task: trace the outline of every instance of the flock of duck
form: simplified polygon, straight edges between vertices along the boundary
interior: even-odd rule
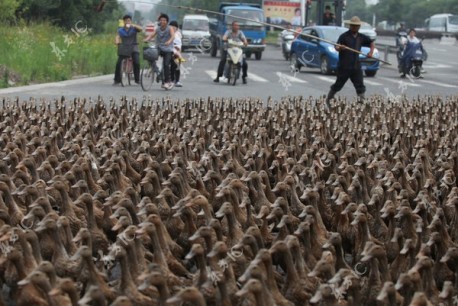
[[[326,107],[323,99],[286,97],[281,100],[214,98],[179,101],[164,99],[156,100],[98,99],[2,101],[0,116],[0,305],[224,305],[440,305],[458,305],[458,152],[458,96],[444,97],[429,96],[393,102],[374,95],[366,105],[340,100]]]

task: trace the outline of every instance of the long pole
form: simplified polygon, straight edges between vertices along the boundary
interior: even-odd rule
[[[223,13],[209,10],[192,7],[183,6],[179,5],[174,5],[158,3],[153,3],[154,5],[172,8],[193,11],[197,13],[206,13],[219,15],[226,16],[230,16],[230,17],[242,20],[249,21],[261,24],[265,26],[268,26],[282,30],[287,30],[287,29],[281,26],[252,19]],[[301,36],[308,37],[312,39],[316,39],[330,44],[336,46],[342,46],[336,43],[329,40],[308,34],[302,33],[298,31],[294,30],[289,30],[291,32]],[[345,46],[344,47],[345,49],[350,51],[367,57],[367,55],[358,50]],[[375,60],[383,63],[388,65],[392,64],[379,58],[372,58]],[[133,2],[147,3],[151,4],[151,2],[139,1],[135,1]]]

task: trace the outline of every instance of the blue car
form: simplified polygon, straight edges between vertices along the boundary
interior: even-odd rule
[[[304,66],[314,68],[320,68],[322,74],[329,74],[336,71],[338,63],[338,53],[333,46],[335,45],[300,35],[293,41],[291,48],[291,66],[298,71]],[[314,26],[312,27],[307,27],[302,30],[302,33],[322,38],[329,41],[336,42],[341,34],[349,30],[348,28],[332,26]],[[379,68],[379,61],[375,60],[374,58],[379,58],[379,53],[377,49],[374,49],[373,58],[368,58],[362,55],[359,56],[360,58],[362,68],[365,72],[366,76],[371,77],[375,76]],[[369,52],[370,48],[362,46],[361,51],[366,54]]]

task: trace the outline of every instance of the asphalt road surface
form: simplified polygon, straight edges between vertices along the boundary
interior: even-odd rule
[[[244,86],[240,80],[234,87],[222,81],[218,83],[213,83],[219,59],[211,57],[196,50],[185,53],[186,62],[182,71],[183,88],[175,88],[168,92],[160,88],[159,84],[155,83],[150,91],[144,93],[140,86],[117,87],[113,86],[113,75],[109,75],[68,81],[4,89],[0,90],[0,98],[6,97],[10,98],[19,97],[22,101],[31,97],[51,99],[63,96],[70,99],[76,97],[94,98],[100,95],[106,98],[113,97],[117,99],[122,96],[141,98],[145,96],[150,96],[155,99],[165,97],[177,99],[208,97],[254,97],[279,99],[284,96],[312,96],[316,97],[327,93],[331,84],[335,81],[335,75],[321,75],[318,69],[302,68],[299,73],[293,73],[289,63],[282,58],[280,48],[276,46],[268,46],[261,61],[252,59],[248,60],[249,70],[248,84]],[[400,79],[396,67],[396,60],[394,54],[390,55],[389,60],[394,65],[390,66],[383,65],[375,77],[366,77],[365,82],[367,89],[366,95],[376,94],[395,97],[404,94],[410,97],[421,95],[440,95],[444,96],[458,94],[458,63],[457,59],[458,45],[442,45],[438,41],[430,40],[423,43],[429,54],[428,60],[424,65],[426,72],[423,79]],[[350,80],[339,94],[351,98],[355,97],[355,92]]]

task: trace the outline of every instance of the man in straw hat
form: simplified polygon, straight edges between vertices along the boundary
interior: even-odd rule
[[[339,59],[337,71],[337,78],[335,83],[331,87],[327,97],[326,102],[329,105],[330,100],[334,98],[335,94],[343,88],[343,87],[349,78],[351,80],[356,90],[358,97],[358,102],[362,103],[364,100],[364,94],[366,90],[363,80],[363,73],[362,71],[358,53],[348,50],[347,47],[360,51],[362,46],[370,47],[370,51],[367,55],[367,57],[372,57],[375,46],[374,42],[367,36],[359,32],[361,21],[359,17],[355,16],[350,19],[350,29],[339,37],[335,48],[339,53]]]

